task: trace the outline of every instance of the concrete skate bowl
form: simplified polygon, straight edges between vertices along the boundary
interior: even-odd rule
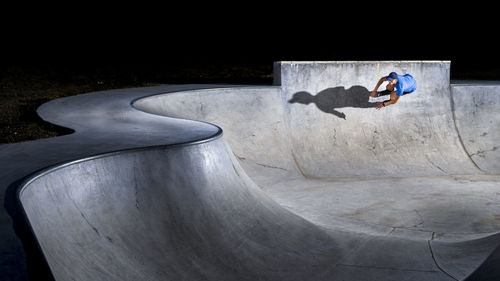
[[[35,175],[21,187],[19,198],[34,233],[56,280],[497,280],[500,238],[500,153],[498,141],[500,134],[500,85],[493,83],[473,83],[449,84],[450,62],[280,62],[275,65],[275,86],[243,86],[206,88],[152,95],[131,101],[133,108],[150,114],[209,122],[221,127],[225,132],[181,144],[158,145],[103,154],[62,164]],[[417,92],[402,97],[397,104],[377,111],[366,100],[376,80],[392,71],[412,74],[418,82]]]

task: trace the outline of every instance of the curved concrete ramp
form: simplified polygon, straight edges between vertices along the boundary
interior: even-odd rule
[[[244,174],[221,138],[203,144],[174,147],[161,147],[113,154],[82,160],[44,174],[28,183],[20,193],[23,205],[32,225],[57,280],[247,280],[274,279],[301,280],[320,277],[331,269],[331,265],[348,251],[347,245],[353,246],[348,237],[333,239],[326,231],[282,208],[262,193]]]
[[[72,161],[37,174],[23,185],[19,197],[35,235],[56,280],[391,280],[487,280],[497,272],[494,267],[500,242],[499,168],[496,136],[500,125],[497,115],[500,86],[471,84],[449,85],[449,62],[420,62],[280,62],[275,65],[276,86],[175,87],[133,96],[117,96],[107,104],[121,104],[115,110],[98,103],[93,106],[88,125],[78,125],[87,112],[78,106],[93,95],[53,102],[41,108],[41,115],[54,122],[53,111],[75,105],[70,111],[72,118],[61,118],[55,122],[87,133],[99,132],[105,143],[124,136],[131,130],[134,146],[113,149],[118,151]],[[401,98],[398,104],[377,111],[366,100],[377,80],[391,71],[412,74],[418,81],[418,91]],[[224,131],[224,138],[217,126],[183,119],[199,120],[219,125]],[[140,135],[146,132],[145,145],[139,149]],[[134,102],[128,109],[122,105],[127,99]],[[105,132],[115,122],[118,129]],[[161,143],[163,132],[168,141]]]
[[[228,137],[234,152],[243,158],[286,169],[295,166],[306,178],[345,178],[431,176],[478,173],[476,165],[467,154],[457,133],[452,108],[449,75],[449,63],[445,62],[329,62],[280,62],[278,66],[281,88],[246,88],[199,91],[155,96],[134,102],[135,106],[146,111],[164,115],[204,120],[220,125],[226,132],[236,135]],[[372,109],[366,98],[379,79],[391,71],[410,73],[418,80],[418,89],[415,93],[404,96],[398,104],[379,111]]]

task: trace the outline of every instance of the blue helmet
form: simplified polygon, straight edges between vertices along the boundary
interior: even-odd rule
[[[395,79],[397,79],[397,73],[393,72],[391,72],[386,78],[386,80],[391,81]]]

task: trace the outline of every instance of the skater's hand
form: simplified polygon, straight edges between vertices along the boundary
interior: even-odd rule
[[[379,110],[383,107],[384,107],[383,104],[384,103],[377,103],[376,109]]]
[[[371,92],[371,97],[375,97],[377,93],[377,91],[375,90]]]

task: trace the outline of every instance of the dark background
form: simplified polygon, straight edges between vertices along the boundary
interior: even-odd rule
[[[157,6],[133,3],[102,4],[89,2],[67,6],[60,4],[32,6],[25,4],[10,9],[3,7],[2,24],[2,64],[13,65],[49,66],[53,68],[91,69],[101,67],[116,68],[129,67],[181,67],[194,66],[201,67],[234,64],[271,64],[278,60],[452,60],[452,75],[468,75],[473,78],[495,78],[488,75],[488,71],[498,69],[500,59],[495,7],[477,3],[457,4],[441,7],[436,4],[423,2],[405,5],[388,3],[360,3],[326,2],[322,5],[299,2],[282,4],[214,2],[209,3],[187,2],[181,4],[173,2],[162,3]]]
[[[280,4],[273,3],[207,2],[162,3],[158,6],[133,3],[76,3],[70,6],[61,4],[20,4],[14,7],[2,6],[0,44],[0,143],[15,142],[64,134],[70,132],[41,121],[36,114],[36,108],[43,103],[56,98],[88,92],[116,88],[149,86],[161,84],[204,83],[272,84],[272,62],[282,60],[451,60],[451,79],[500,80],[500,59],[495,7],[471,3],[440,7],[435,3],[411,3],[407,6],[393,3],[364,3],[326,2],[322,4],[300,2]]]

